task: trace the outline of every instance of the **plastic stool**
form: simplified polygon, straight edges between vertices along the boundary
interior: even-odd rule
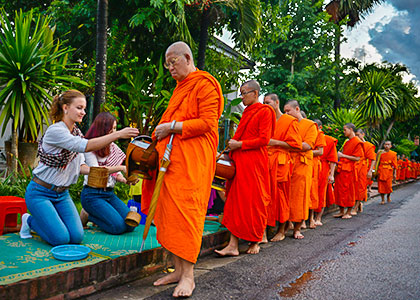
[[[20,197],[12,196],[0,196],[0,235],[3,235],[4,226],[9,227],[15,227],[18,231],[17,224],[17,214],[22,215],[28,211],[26,206],[25,199]]]

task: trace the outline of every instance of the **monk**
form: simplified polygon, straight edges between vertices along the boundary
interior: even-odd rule
[[[294,239],[303,239],[304,237],[300,230],[303,222],[308,219],[309,215],[310,193],[311,189],[313,160],[313,155],[312,151],[314,147],[318,133],[318,129],[316,123],[310,120],[303,118],[298,101],[294,100],[289,100],[284,107],[284,112],[289,115],[295,117],[298,121],[299,132],[302,138],[302,150],[290,149],[293,163],[293,168],[291,177],[289,197],[290,201],[290,212],[289,221],[294,222],[293,235]]]
[[[326,145],[325,135],[319,127],[323,123],[318,119],[314,120],[318,127],[318,133],[314,147],[313,154],[313,168],[311,188],[311,198],[309,209],[309,229],[316,229],[316,224],[314,214],[314,210],[318,209],[320,200],[319,197],[319,179],[321,164],[321,157],[324,152],[324,148]]]
[[[402,179],[401,180],[402,174],[401,176],[402,166],[402,162],[401,157],[398,153],[397,158],[397,164],[396,179],[397,181],[401,181]]]
[[[358,169],[358,180],[356,186],[356,203],[351,214],[353,215],[357,215],[357,212],[363,212],[363,205],[362,203],[367,201],[368,180],[371,180],[372,176],[373,169],[376,163],[376,158],[375,147],[372,143],[365,141],[365,132],[361,129],[357,129],[356,136],[363,142],[364,156],[359,162]]]
[[[173,293],[173,297],[190,297],[195,287],[193,269],[200,250],[207,206],[211,190],[211,185],[215,171],[218,140],[218,121],[224,108],[224,99],[221,87],[217,80],[207,72],[196,69],[190,47],[183,42],[176,42],[168,47],[165,56],[165,66],[177,82],[176,86],[167,108],[154,132],[153,137],[159,139],[156,148],[161,160],[171,135],[174,134],[172,154],[170,158],[171,162],[166,172],[157,205],[154,220],[157,230],[157,238],[160,244],[172,254],[175,270],[174,272],[154,282],[155,286],[173,283],[178,283]],[[142,211],[147,214],[155,183],[155,180],[144,180],[142,198]]]
[[[408,161],[405,155],[403,153],[402,156],[402,161],[403,161],[402,163],[401,178],[402,181],[406,181],[408,177],[407,178],[408,170]]]
[[[266,228],[268,215],[267,208],[270,202],[270,181],[267,146],[275,130],[276,117],[273,108],[258,101],[260,91],[260,87],[257,81],[251,80],[242,84],[240,91],[243,104],[246,106],[235,135],[229,140],[230,156],[235,163],[236,169],[235,177],[228,182],[226,190],[227,197],[224,209],[223,225],[231,232],[229,244],[223,249],[214,251],[221,256],[239,256],[238,242],[242,239],[250,242],[247,254],[257,254],[260,250],[259,243],[262,239]]]
[[[270,241],[274,242],[281,241],[285,238],[286,223],[289,218],[289,196],[291,172],[290,173],[291,163],[291,158],[289,149],[302,149],[302,140],[299,132],[297,119],[281,112],[279,106],[279,99],[277,95],[273,93],[265,94],[264,103],[270,105],[274,110],[276,114],[276,125],[273,137],[270,140],[268,149],[271,191],[271,198],[268,210],[268,225],[275,227],[278,220],[279,224],[278,231]]]
[[[380,156],[379,160],[378,173],[378,191],[381,196],[381,204],[385,204],[385,193],[387,196],[387,202],[391,202],[390,196],[393,190],[392,187],[392,181],[396,179],[397,157],[397,153],[391,150],[392,144],[390,141],[386,141],[384,145],[384,152]]]
[[[335,178],[335,187],[334,191],[335,193],[336,203],[340,208],[340,212],[333,217],[339,217],[344,219],[348,219],[352,218],[351,212],[356,202],[356,188],[355,186],[358,179],[357,176],[357,170],[355,164],[357,162],[364,156],[363,149],[363,143],[355,134],[356,127],[352,123],[348,123],[343,126],[344,135],[349,139],[344,144],[342,152],[338,152],[338,157],[339,159],[337,171]],[[348,210],[345,212],[345,207]]]
[[[326,145],[324,148],[324,154],[320,157],[321,165],[319,175],[319,202],[318,206],[315,210],[316,214],[315,219],[315,226],[323,226],[322,217],[325,207],[331,205],[329,202],[327,206],[327,193],[328,189],[333,196],[332,189],[332,185],[334,181],[335,167],[338,160],[337,151],[336,146],[338,141],[336,138],[326,135],[325,136]],[[318,127],[322,129],[322,122],[319,120],[315,120],[318,125]]]

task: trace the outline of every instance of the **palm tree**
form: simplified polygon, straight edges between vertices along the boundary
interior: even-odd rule
[[[9,20],[7,13],[1,8],[0,13],[0,20],[1,24],[0,33],[0,106],[1,113],[0,120],[3,135],[9,122],[12,120],[11,171],[17,171],[18,147],[18,134],[22,140],[25,136],[27,141],[35,141],[43,124],[48,123],[48,111],[51,99],[51,94],[59,89],[67,88],[66,83],[75,83],[86,84],[75,77],[68,75],[68,72],[73,70],[67,61],[70,50],[62,45],[60,41],[53,38],[56,27],[50,27],[51,18],[39,16],[35,18],[32,10],[28,13],[16,12],[13,21]]]
[[[349,27],[353,27],[360,21],[360,17],[372,11],[373,7],[377,4],[381,3],[384,0],[333,0],[326,6],[326,10],[331,16],[331,21],[337,24],[335,36],[335,62],[336,66],[335,85],[335,91],[334,108],[336,109],[340,107],[341,101],[339,93],[340,75],[339,67],[340,63],[340,50],[342,29],[341,28],[341,23],[348,15],[349,19],[346,25]]]
[[[258,0],[209,0],[198,3],[198,8],[201,12],[200,25],[199,42],[197,60],[197,66],[200,70],[205,68],[205,53],[207,46],[209,35],[209,29],[223,16],[223,12],[234,13],[236,17],[237,15],[235,24],[237,24],[233,38],[240,48],[247,50],[251,49],[253,44],[259,37],[262,24],[261,16],[260,3]]]
[[[95,90],[93,110],[93,115],[91,119],[92,121],[100,111],[101,104],[105,102],[106,94],[106,76],[107,54],[107,39],[108,17],[108,0],[97,0],[97,35],[96,58],[96,67],[95,86]]]

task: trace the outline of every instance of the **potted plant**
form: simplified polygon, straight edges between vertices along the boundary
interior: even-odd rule
[[[0,111],[0,124],[2,124],[2,135],[4,135],[8,122],[12,121],[11,147],[10,151],[11,171],[17,171],[18,149],[18,141],[35,142],[44,124],[48,125],[48,111],[52,98],[52,94],[68,88],[67,84],[75,83],[85,85],[86,83],[74,76],[68,75],[69,71],[74,71],[68,61],[68,55],[73,50],[64,46],[58,39],[54,39],[55,27],[50,26],[51,17],[35,16],[33,10],[27,13],[20,11],[15,13],[13,21],[9,20],[9,15],[1,8],[0,13]]]

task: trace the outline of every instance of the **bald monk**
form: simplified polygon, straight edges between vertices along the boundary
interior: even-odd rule
[[[258,101],[260,86],[254,79],[242,84],[240,91],[243,104],[246,106],[237,130],[233,138],[229,140],[230,155],[235,163],[236,169],[235,177],[228,183],[226,191],[227,195],[224,211],[223,224],[231,232],[229,244],[223,249],[214,251],[221,256],[235,256],[239,255],[238,241],[242,239],[251,242],[247,254],[258,254],[260,249],[259,243],[262,239],[267,225],[267,210],[270,200],[270,179],[269,175],[267,146],[274,132],[276,117],[273,108]]]
[[[324,148],[324,154],[320,157],[321,165],[319,175],[319,205],[315,210],[316,214],[315,219],[315,226],[323,226],[322,217],[325,207],[327,207],[327,193],[328,189],[330,189],[330,194],[333,195],[332,190],[332,184],[334,181],[335,167],[338,160],[337,151],[336,146],[338,141],[336,138],[326,135],[325,136],[326,145]],[[322,122],[319,120],[314,120],[318,123],[318,127],[322,129]],[[328,206],[331,205],[329,202]]]
[[[168,47],[165,56],[165,66],[177,82],[176,86],[167,108],[154,132],[153,137],[159,139],[156,148],[161,160],[172,133],[174,134],[173,147],[170,158],[171,162],[166,172],[157,205],[154,220],[157,230],[157,238],[160,244],[172,254],[175,270],[174,272],[154,282],[155,286],[173,283],[178,283],[173,293],[173,297],[187,297],[191,295],[195,287],[193,269],[200,250],[207,206],[211,190],[211,185],[215,171],[218,140],[218,122],[224,107],[223,103],[224,99],[220,85],[216,79],[206,72],[196,69],[190,47],[182,42],[176,42]],[[142,211],[147,214],[155,183],[155,180],[144,180],[142,198]]]
[[[293,167],[291,179],[289,196],[290,202],[290,212],[289,221],[294,222],[293,236],[296,240],[305,238],[301,232],[301,227],[304,221],[308,219],[309,215],[309,209],[311,185],[312,180],[313,156],[312,150],[314,147],[318,133],[318,129],[316,123],[310,120],[303,118],[300,109],[299,103],[295,100],[289,100],[284,107],[284,112],[289,115],[294,117],[299,121],[298,126],[302,141],[302,150],[290,149],[293,163]]]
[[[355,186],[358,179],[356,169],[355,163],[359,161],[363,156],[363,143],[355,134],[356,127],[352,123],[348,123],[343,126],[344,135],[349,139],[344,144],[342,152],[338,152],[338,157],[339,159],[337,171],[335,178],[335,188],[334,188],[336,203],[340,208],[340,212],[333,217],[340,217],[344,219],[348,219],[352,218],[351,212],[356,202],[356,188]],[[345,208],[347,209],[345,213]]]
[[[403,181],[406,181],[408,178],[408,161],[407,157],[403,154],[402,155],[402,159],[403,161],[402,166],[401,177]]]
[[[276,114],[276,125],[273,137],[270,140],[268,149],[271,190],[271,197],[270,204],[268,208],[268,225],[274,227],[277,220],[279,223],[278,231],[270,241],[275,242],[283,240],[285,237],[286,224],[289,217],[289,196],[291,172],[290,173],[291,163],[291,158],[289,149],[302,149],[302,140],[299,132],[297,119],[281,112],[279,106],[279,99],[277,95],[273,93],[265,94],[264,103],[270,105],[274,110]]]
[[[311,195],[310,200],[311,198],[309,209],[309,229],[316,229],[316,224],[314,214],[314,210],[318,209],[320,200],[319,197],[319,178],[321,165],[321,161],[320,159],[324,152],[324,148],[326,145],[325,135],[319,127],[323,123],[318,119],[313,120],[318,126],[318,133],[314,147],[313,154],[313,168],[311,188]]]
[[[351,214],[353,215],[357,215],[357,212],[363,212],[363,206],[362,201],[367,202],[367,196],[368,182],[372,177],[373,169],[376,163],[376,158],[375,147],[372,143],[365,141],[365,132],[361,129],[357,129],[356,136],[363,142],[364,156],[360,162],[359,161],[358,180],[356,186],[356,203]]]
[[[397,164],[397,157],[396,152],[390,150],[393,144],[389,141],[386,141],[384,145],[384,152],[380,156],[379,160],[378,173],[378,191],[381,196],[381,204],[385,204],[385,198],[384,200],[385,193],[387,196],[387,201],[391,202],[390,196],[393,190],[392,187],[392,183],[393,179],[395,180]]]

